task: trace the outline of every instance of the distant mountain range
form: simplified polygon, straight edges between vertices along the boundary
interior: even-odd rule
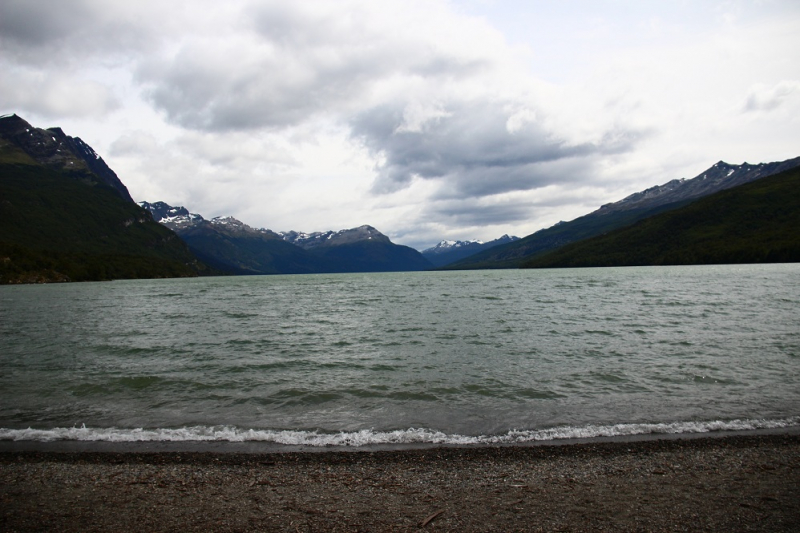
[[[195,255],[206,263],[224,271],[239,274],[273,274],[402,271],[426,270],[433,267],[417,250],[392,243],[390,239],[371,226],[365,225],[357,228],[319,233],[288,232],[279,234],[268,229],[254,228],[232,217],[218,217],[208,220],[181,207],[174,207],[162,202],[139,204],[151,213],[154,219],[174,231],[184,240]]]
[[[693,179],[674,180],[632,195],[618,202],[604,205],[598,210],[569,222],[561,222],[549,228],[538,231],[515,242],[499,246],[450,264],[444,267],[450,269],[517,268],[541,255],[571,243],[600,235],[661,213],[682,207],[699,198],[744,184],[800,166],[800,157],[785,161],[772,163],[732,165],[721,161]]]
[[[497,239],[485,243],[479,240],[461,241],[443,240],[435,246],[422,251],[422,255],[432,263],[436,267],[441,267],[473,255],[477,253],[500,245],[505,244],[519,240],[519,237],[514,236],[510,236],[506,234]]]
[[[148,213],[133,202],[126,188],[91,147],[79,139],[67,136],[59,128],[43,129],[35,128],[16,115],[0,117],[0,283],[19,283],[189,276],[213,272],[193,256],[186,245],[171,231],[154,222]]]

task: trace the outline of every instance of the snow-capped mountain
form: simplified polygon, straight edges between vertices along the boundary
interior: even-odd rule
[[[172,206],[163,202],[157,202],[151,203],[144,201],[138,204],[150,212],[154,220],[168,227],[179,234],[191,228],[196,228],[202,226],[214,227],[230,234],[243,234],[266,235],[274,238],[278,235],[268,229],[254,228],[231,216],[220,216],[207,220],[199,214],[190,212],[183,206]]]
[[[347,272],[395,271],[400,270],[423,270],[433,267],[418,251],[392,243],[389,238],[373,227],[368,225],[336,231],[307,233],[294,231],[278,233],[262,228],[254,228],[231,216],[217,217],[207,220],[183,207],[174,207],[162,202],[139,204],[151,213],[154,219],[176,232],[197,256],[216,268],[233,273],[248,274]]]
[[[364,240],[379,242],[392,242],[386,236],[373,227],[368,225],[363,225],[356,228],[333,231],[308,233],[295,231],[283,232],[278,232],[278,235],[284,240],[307,250],[311,250],[319,247],[334,246],[346,244]]]
[[[505,234],[499,238],[485,243],[478,239],[465,241],[459,240],[442,240],[435,246],[422,251],[423,256],[433,263],[437,267],[446,265],[455,261],[463,259],[469,256],[494,247],[500,245],[509,243],[519,239],[518,237]]]
[[[209,224],[217,228],[225,231],[229,233],[236,233],[245,235],[249,234],[267,236],[270,238],[278,238],[279,236],[274,232],[268,229],[262,228],[254,228],[231,216],[217,216],[208,221]]]
[[[433,253],[431,254],[445,253],[460,248],[471,246],[485,244],[480,240],[471,240],[467,241],[455,240],[443,240],[433,247],[423,250],[423,253]]]
[[[204,221],[203,217],[200,214],[190,213],[184,206],[174,207],[162,202],[151,203],[143,201],[137,204],[150,212],[154,220],[174,230],[180,229],[192,226]]]

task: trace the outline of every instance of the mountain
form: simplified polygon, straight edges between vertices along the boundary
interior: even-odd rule
[[[417,271],[430,269],[434,266],[415,249],[392,243],[390,239],[371,226],[363,225],[356,228],[333,231],[310,233],[292,231],[278,234],[286,241],[296,245],[318,257],[324,259],[328,265],[325,271],[338,272],[375,272],[398,271]]]
[[[734,165],[720,161],[693,179],[673,180],[663,185],[654,187],[629,196],[618,202],[605,205],[593,212],[568,222],[562,222],[516,241],[474,255],[446,266],[450,269],[501,268],[515,268],[537,256],[568,244],[609,232],[663,212],[678,208],[707,195],[744,184],[800,166],[800,157],[786,161],[753,165],[748,164]]]
[[[155,221],[159,222],[173,230],[190,225],[203,220],[201,215],[190,213],[185,207],[173,207],[163,202],[158,202],[151,204],[145,201],[137,203],[143,208],[147,210]]]
[[[218,217],[208,221],[198,214],[190,213],[185,207],[174,207],[162,202],[140,202],[140,206],[149,211],[155,221],[160,223],[177,233],[195,255],[207,264],[228,273],[237,274],[313,273],[323,270],[324,263],[300,248],[284,241],[280,236],[268,230],[253,228],[232,217]]]
[[[67,136],[58,127],[47,130],[35,128],[16,115],[0,117],[0,283],[106,280],[110,279],[191,276],[209,272],[208,267],[197,260],[175,233],[154,222],[147,212],[132,201],[124,185],[88,145],[79,139]]]
[[[522,266],[532,268],[605,266],[793,262],[800,262],[800,166],[796,168],[707,196],[683,207],[659,214],[601,236],[570,244],[527,262]]]
[[[416,250],[392,243],[390,239],[371,226],[320,233],[287,232],[277,233],[270,230],[253,228],[232,217],[219,217],[208,220],[181,207],[173,207],[161,202],[151,203],[141,202],[141,206],[150,211],[154,219],[173,230],[184,240],[195,255],[209,265],[235,274],[278,274],[397,271],[412,271],[429,269],[433,266]]]
[[[441,267],[491,248],[519,240],[519,237],[514,236],[510,236],[506,234],[499,238],[485,243],[479,240],[462,241],[458,240],[454,241],[444,240],[440,241],[436,246],[426,249],[421,252],[423,256],[427,259],[436,267]]]
[[[35,128],[15,114],[0,118],[0,137],[25,153],[34,161],[44,167],[91,184],[103,184],[113,189],[123,200],[134,203],[126,187],[98,154],[87,144],[79,138],[65,135],[61,128],[56,127],[47,129]]]
[[[374,240],[378,242],[388,243],[391,242],[387,237],[371,226],[365,225],[357,228],[334,231],[308,233],[293,231],[277,233],[286,241],[296,245],[306,250],[313,250],[336,246],[351,244],[363,240]]]

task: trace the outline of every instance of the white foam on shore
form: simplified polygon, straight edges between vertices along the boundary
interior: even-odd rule
[[[157,429],[93,428],[84,426],[67,428],[37,429],[12,429],[0,428],[0,440],[49,442],[58,441],[111,442],[265,442],[283,445],[320,447],[337,446],[357,447],[370,445],[433,444],[467,445],[516,444],[567,439],[663,434],[685,434],[766,429],[776,429],[800,426],[800,416],[783,419],[767,420],[762,419],[721,421],[636,424],[621,424],[601,426],[593,425],[578,427],[565,426],[538,430],[511,430],[505,434],[473,436],[449,434],[434,430],[419,428],[388,431],[363,430],[354,432],[324,433],[316,431],[268,430],[243,429],[229,426],[199,426],[174,429],[161,428]]]

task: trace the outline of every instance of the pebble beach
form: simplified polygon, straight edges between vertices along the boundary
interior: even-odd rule
[[[187,451],[151,452],[119,452],[17,451],[5,449],[0,453],[0,529],[4,531],[188,531],[767,531],[800,531],[800,434],[781,434],[580,443],[566,445],[438,448],[368,451],[233,453]]]

